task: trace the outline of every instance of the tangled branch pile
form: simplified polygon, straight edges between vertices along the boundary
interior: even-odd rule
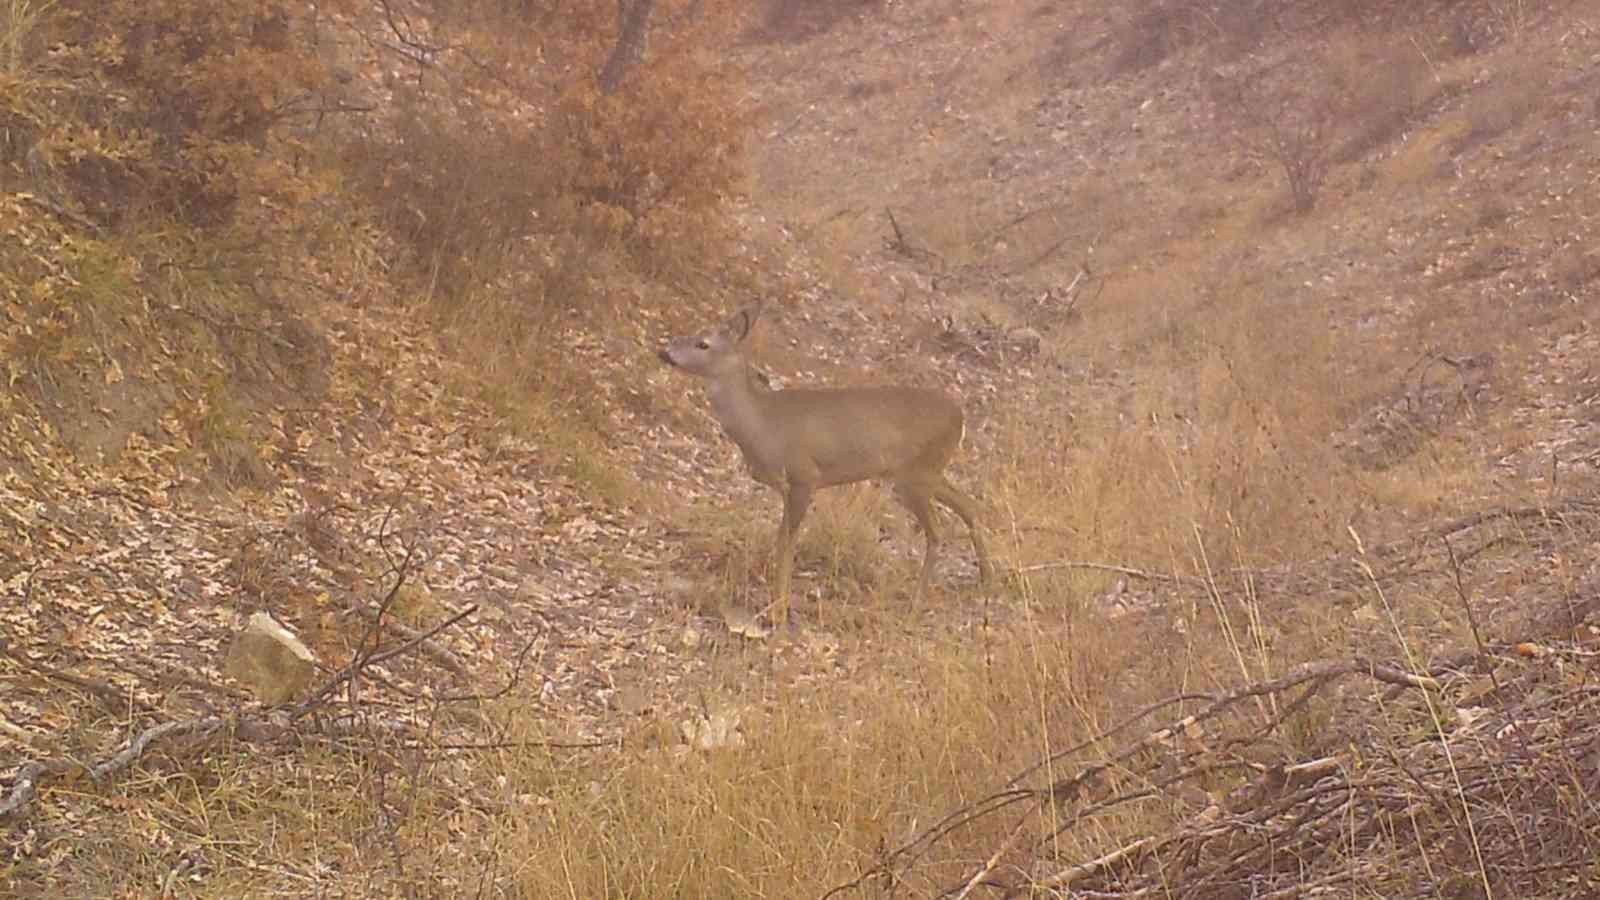
[[[1593,848],[1600,844],[1600,579],[1592,572],[1564,597],[1548,600],[1508,628],[1514,639],[1491,641],[1427,662],[1360,654],[1306,663],[1279,677],[1255,681],[1225,692],[1182,694],[1145,707],[1089,740],[1050,755],[1009,780],[1002,789],[951,813],[900,848],[884,853],[869,872],[825,896],[846,895],[871,883],[923,882],[938,896],[1273,898],[1348,896],[1353,892],[1389,897],[1590,897],[1600,885]],[[1460,566],[1508,526],[1552,554],[1592,525],[1594,506],[1582,501],[1539,511],[1537,518],[1557,526],[1534,535],[1527,510],[1510,509],[1445,523],[1413,541],[1372,550],[1389,572],[1460,591]],[[1329,589],[1351,560],[1335,559],[1321,572],[1259,573],[1265,579]],[[982,864],[956,875],[932,862],[939,844],[980,851]],[[985,848],[979,834],[1005,837]]]

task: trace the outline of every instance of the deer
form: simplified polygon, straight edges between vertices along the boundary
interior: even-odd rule
[[[776,541],[776,567],[772,602],[763,610],[774,623],[787,623],[795,538],[817,489],[871,480],[889,482],[924,534],[926,543],[914,598],[919,601],[926,593],[941,548],[933,502],[952,510],[966,524],[975,551],[981,582],[989,582],[993,572],[977,518],[977,504],[949,481],[944,472],[965,435],[964,415],[958,402],[942,390],[904,386],[771,389],[752,367],[747,354],[750,335],[764,307],[759,301],[742,308],[723,323],[701,334],[671,339],[657,354],[668,365],[704,380],[712,413],[726,435],[737,445],[753,478],[781,494],[783,508]]]

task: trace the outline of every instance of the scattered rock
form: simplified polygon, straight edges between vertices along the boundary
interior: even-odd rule
[[[725,708],[684,720],[680,724],[680,731],[685,740],[691,747],[704,752],[716,749],[736,749],[744,746],[745,740],[741,730],[741,712],[737,709]]]
[[[223,673],[244,683],[266,704],[275,705],[293,698],[308,686],[316,670],[315,656],[294,634],[262,610],[252,615],[246,627],[234,640],[228,651]]]
[[[757,615],[747,610],[736,608],[729,608],[724,614],[725,623],[732,634],[752,640],[763,640],[770,635],[771,629],[761,623]]]

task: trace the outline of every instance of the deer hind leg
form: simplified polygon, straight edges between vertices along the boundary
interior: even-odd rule
[[[914,597],[919,600],[926,595],[937,560],[940,541],[931,499],[934,495],[929,485],[914,483],[898,483],[895,487],[895,495],[913,515],[926,538],[925,552]]]
[[[974,548],[981,581],[988,582],[992,577],[992,568],[981,530],[977,522],[977,508],[975,502],[957,489],[946,479],[941,477],[940,481],[935,487],[931,496],[941,504],[955,512],[968,528]]]
[[[774,581],[774,598],[765,611],[770,613],[773,623],[781,624],[787,621],[794,550],[798,530],[810,503],[813,488],[809,485],[791,483],[783,490],[784,508],[776,542],[777,566]]]

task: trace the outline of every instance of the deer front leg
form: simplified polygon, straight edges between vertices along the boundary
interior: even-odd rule
[[[926,538],[924,555],[913,600],[920,603],[926,596],[938,557],[940,542],[937,524],[930,500],[930,491],[925,485],[903,482],[895,486],[895,495],[912,514]]]
[[[784,490],[784,509],[777,539],[777,568],[774,580],[774,598],[767,608],[775,625],[785,623],[788,616],[790,583],[793,565],[794,546],[800,525],[808,508],[812,492],[811,485],[789,483]]]

